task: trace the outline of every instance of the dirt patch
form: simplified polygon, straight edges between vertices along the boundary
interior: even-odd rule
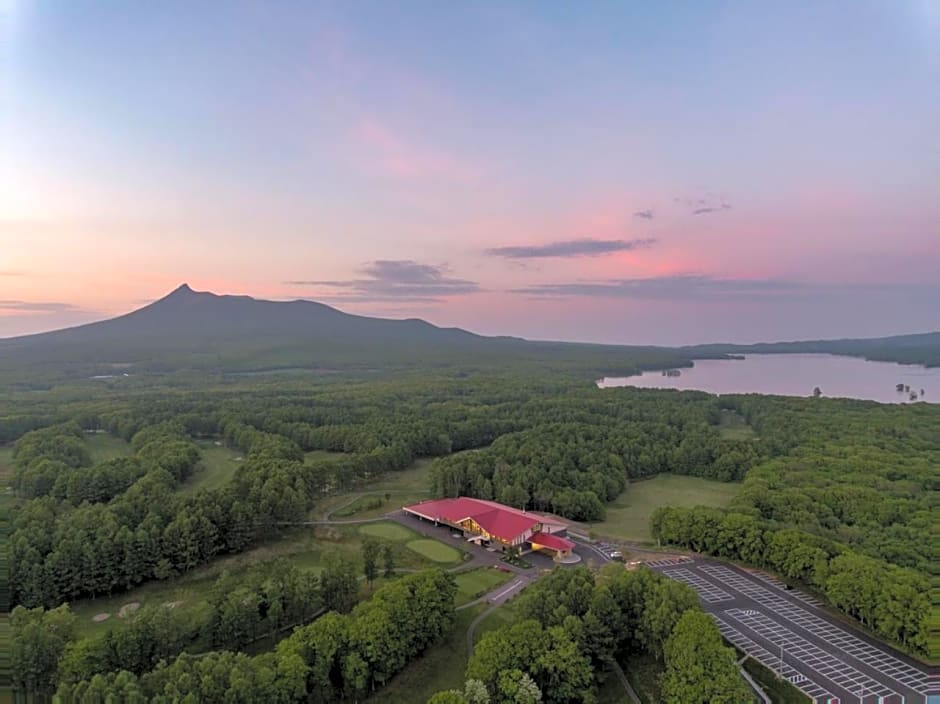
[[[140,602],[130,602],[130,603],[123,605],[119,611],[118,617],[123,619],[127,617],[138,610],[141,606]]]
[[[98,623],[105,621],[110,618],[111,614],[107,612],[103,612],[97,614],[92,617],[92,621]]]
[[[184,602],[181,600],[165,602],[164,601],[163,606],[170,609],[174,609],[180,607]]]

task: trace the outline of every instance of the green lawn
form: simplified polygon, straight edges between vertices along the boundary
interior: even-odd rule
[[[423,704],[435,693],[442,690],[463,688],[467,660],[466,639],[466,632],[470,622],[486,608],[486,603],[457,612],[455,628],[443,641],[430,647],[423,656],[413,661],[384,687],[367,700],[371,704]]]
[[[631,483],[615,501],[607,505],[606,521],[584,526],[598,535],[632,541],[651,541],[649,518],[653,511],[660,506],[701,506],[726,507],[740,489],[740,483],[729,483],[679,475],[662,474],[649,479]]]
[[[428,490],[430,466],[433,460],[428,458],[416,459],[411,466],[404,470],[386,473],[381,479],[368,484],[368,491],[396,490],[401,491],[415,491],[419,493]]]
[[[485,567],[462,572],[456,575],[457,590],[456,601],[457,606],[470,602],[512,579],[513,574],[490,567]]]
[[[410,541],[406,544],[408,548],[434,562],[443,564],[459,562],[463,554],[454,548],[438,541],[430,539],[419,539]]]
[[[108,460],[129,455],[133,452],[129,443],[120,438],[107,433],[88,433],[85,436],[87,446],[93,463],[99,463]]]
[[[197,614],[207,609],[207,596],[216,575],[209,570],[202,569],[186,576],[161,582],[153,581],[131,590],[114,596],[80,600],[71,604],[72,611],[77,615],[77,630],[80,636],[90,636],[102,634],[123,620],[118,616],[122,606],[135,602],[145,606],[153,606],[173,603],[174,607],[192,614],[194,619],[198,618]],[[99,622],[93,621],[94,616],[105,613],[109,614],[109,619]]]
[[[217,488],[228,482],[242,462],[242,454],[238,451],[216,444],[212,441],[198,441],[201,454],[201,459],[194,473],[179,489],[184,493],[193,493],[203,488]]]
[[[384,522],[371,523],[363,525],[359,527],[359,532],[368,536],[396,542],[415,539],[417,535],[415,532],[397,523]]]
[[[733,440],[749,440],[755,438],[756,435],[751,427],[747,423],[744,417],[739,414],[735,411],[722,409],[719,427],[719,432],[722,438]]]

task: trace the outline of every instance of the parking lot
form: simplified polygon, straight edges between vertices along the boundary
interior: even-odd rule
[[[779,581],[768,575],[709,560],[681,558],[648,562],[650,567],[695,589],[706,611],[714,617],[723,636],[741,650],[796,686],[815,702],[835,704],[926,704],[928,694],[940,694],[940,686],[929,678],[926,667],[852,629],[827,614],[815,598],[795,590],[789,590]]]

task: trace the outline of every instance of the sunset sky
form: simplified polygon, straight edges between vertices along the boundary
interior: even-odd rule
[[[879,335],[940,329],[940,2],[929,0],[766,2],[297,2],[0,0],[0,337],[46,330],[128,312],[187,282],[195,289],[276,299],[311,298],[357,313],[424,319],[486,333],[548,339],[667,344]]]

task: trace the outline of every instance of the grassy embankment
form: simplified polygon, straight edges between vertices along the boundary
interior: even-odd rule
[[[804,694],[793,685],[785,680],[781,679],[777,675],[757,661],[749,657],[743,664],[744,668],[762,688],[775,704],[811,704],[810,698]]]

